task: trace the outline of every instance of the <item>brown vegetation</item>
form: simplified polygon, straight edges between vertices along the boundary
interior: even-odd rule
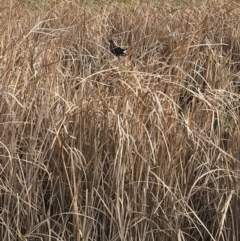
[[[0,12],[0,175],[0,240],[44,240],[159,241],[212,240],[221,241],[240,240],[239,199],[240,122],[239,118],[240,66],[240,5],[232,1],[186,1],[180,4],[169,1],[160,4],[154,1],[123,3],[119,1],[97,4],[86,4],[75,1],[61,1],[35,4],[28,2],[12,0],[1,3]],[[110,53],[107,41],[112,37],[118,46],[128,46],[128,55],[118,60]]]

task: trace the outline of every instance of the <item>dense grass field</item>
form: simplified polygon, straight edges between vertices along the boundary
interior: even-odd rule
[[[240,236],[240,74],[240,3],[236,1],[217,0],[187,1],[88,1],[27,1],[1,1],[0,13],[0,241],[158,241],[240,241]],[[109,51],[108,39],[113,39],[117,45],[129,48],[127,55],[118,59]]]

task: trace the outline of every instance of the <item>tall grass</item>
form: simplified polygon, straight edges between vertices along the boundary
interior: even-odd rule
[[[240,5],[233,1],[186,1],[177,4],[170,0],[160,4],[154,1],[141,2],[135,1],[124,4],[119,1],[99,4],[80,3],[76,1],[65,1],[37,3],[12,0],[1,3],[0,14],[0,168],[0,239],[4,241],[21,240],[95,240],[160,241],[212,240],[219,241],[240,240],[239,199],[240,121],[239,117],[240,25]],[[128,46],[128,55],[118,60],[108,51],[108,41],[112,37],[118,45]]]

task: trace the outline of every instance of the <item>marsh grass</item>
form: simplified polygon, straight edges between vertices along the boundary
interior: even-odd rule
[[[239,78],[240,64],[239,60],[240,12],[239,3],[231,1],[186,1],[179,4],[171,1],[159,4],[153,1],[142,3],[135,1],[124,3],[118,2],[95,4],[85,4],[73,1],[43,2],[38,4],[14,0],[2,4],[0,11],[1,32],[0,37],[0,161],[1,167],[0,232],[1,240],[116,240],[142,241],[155,240],[168,241],[177,240],[214,240],[219,241],[240,240],[239,219],[239,162],[240,158],[239,119]],[[128,46],[128,57],[118,60],[109,52],[107,40],[112,37],[118,45]]]

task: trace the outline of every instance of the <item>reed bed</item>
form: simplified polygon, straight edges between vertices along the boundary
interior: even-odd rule
[[[47,1],[12,1],[1,2],[0,13],[0,172],[0,239],[4,241],[21,240],[36,241],[49,240],[146,241],[188,241],[192,240],[233,241],[240,240],[239,162],[240,158],[240,104],[240,46],[240,4],[236,1],[145,1],[113,2]],[[108,50],[108,39],[113,39],[118,45],[128,47],[128,56],[117,59]]]

